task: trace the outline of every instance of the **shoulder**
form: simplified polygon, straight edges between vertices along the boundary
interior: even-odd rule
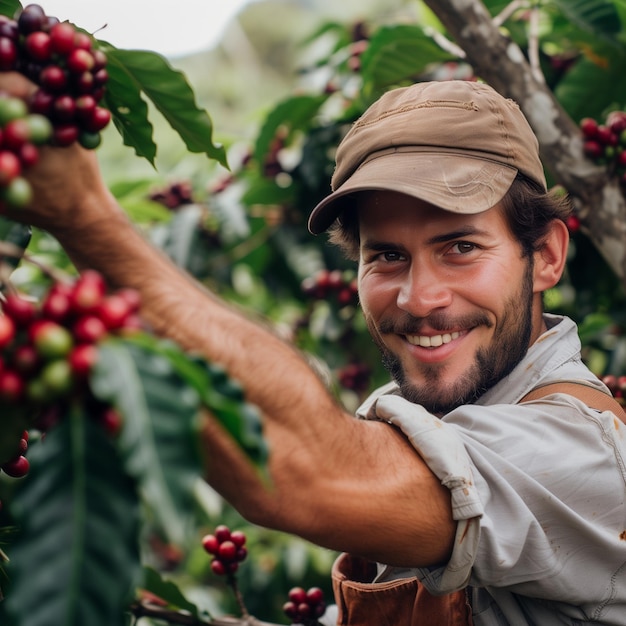
[[[622,492],[626,483],[626,426],[610,411],[596,411],[578,399],[566,394],[557,393],[533,402],[515,405],[466,406],[452,412],[444,418],[458,433],[479,474],[500,476],[504,471],[524,474],[555,482],[585,473]]]

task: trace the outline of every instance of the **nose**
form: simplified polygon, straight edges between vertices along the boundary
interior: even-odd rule
[[[409,313],[415,317],[426,317],[436,309],[444,308],[452,303],[452,292],[447,284],[444,276],[433,268],[426,265],[414,266],[404,276],[397,295],[397,305],[400,309]]]

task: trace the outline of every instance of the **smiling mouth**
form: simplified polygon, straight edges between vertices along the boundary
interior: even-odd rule
[[[461,333],[457,331],[453,331],[455,332],[429,336],[415,335],[405,335],[406,340],[413,345],[426,348],[437,347],[451,342],[459,337]]]

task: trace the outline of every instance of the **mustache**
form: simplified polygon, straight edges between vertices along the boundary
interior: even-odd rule
[[[378,331],[382,334],[415,335],[419,335],[426,327],[430,331],[434,330],[443,333],[461,329],[467,329],[479,326],[484,326],[490,329],[493,325],[486,313],[478,312],[461,316],[451,316],[442,312],[435,312],[426,317],[416,317],[406,313],[401,318],[387,319],[381,320]]]

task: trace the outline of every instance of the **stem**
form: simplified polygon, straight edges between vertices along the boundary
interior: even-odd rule
[[[20,247],[5,241],[0,241],[0,256],[5,256],[24,260],[41,269],[43,273],[52,279],[58,282],[69,282],[70,276],[65,272],[56,268],[43,263]],[[7,283],[3,276],[2,282]],[[3,266],[2,274],[4,275],[5,271]],[[3,263],[2,265],[6,267]]]
[[[210,626],[213,622],[207,622],[186,613],[161,607],[147,602],[143,601],[130,607],[131,613],[137,619],[144,617],[151,617],[165,621],[171,624],[178,624],[188,626]]]
[[[502,10],[500,14],[499,14],[493,18],[493,22],[496,27],[500,27],[517,10],[528,6],[527,0],[514,0]]]
[[[539,82],[545,82],[545,80],[540,66],[539,51],[539,23],[540,15],[538,6],[534,6],[530,11],[528,53],[531,70],[535,78]]]
[[[424,31],[426,35],[430,36],[441,49],[461,59],[466,59],[466,52],[459,46],[431,27],[424,27]]]
[[[238,585],[236,576],[231,573],[228,577],[227,583],[232,589],[235,595],[236,601],[242,616],[244,619],[248,619],[250,616],[245,605],[244,601],[243,596]]]
[[[185,626],[280,626],[277,624],[262,622],[247,614],[241,618],[234,618],[228,617],[212,619],[207,621],[184,612],[169,609],[153,604],[148,601],[142,601],[131,606],[130,610],[133,616],[137,619],[143,617],[150,617],[173,624]]]

